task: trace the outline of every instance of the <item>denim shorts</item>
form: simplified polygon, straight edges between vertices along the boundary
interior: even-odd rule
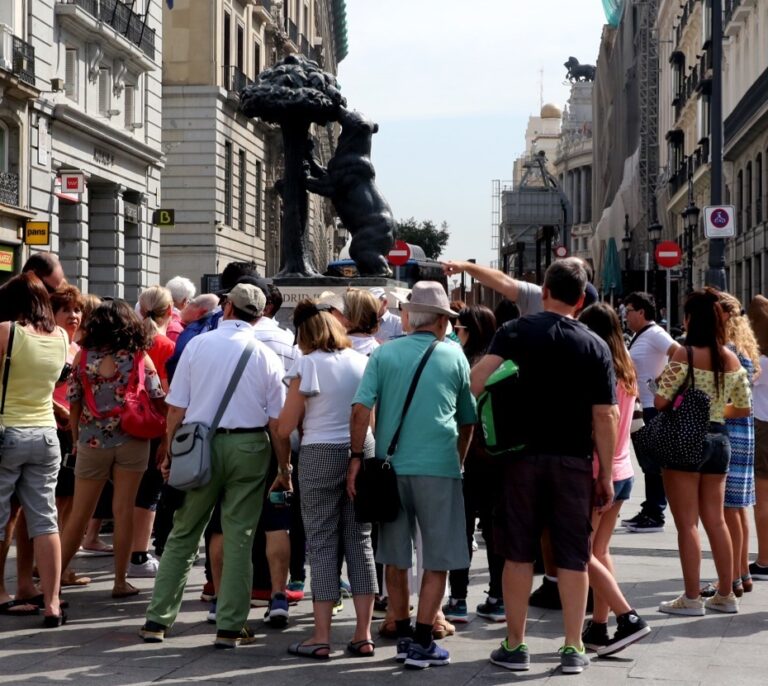
[[[625,479],[619,480],[613,482],[614,492],[614,503],[620,501],[625,501],[629,499],[632,491],[634,481],[634,477],[629,477]]]
[[[40,535],[58,533],[58,524],[55,500],[55,491],[61,460],[60,447],[55,427],[6,427],[0,450],[0,540],[4,540],[5,526],[10,515],[11,497],[15,491],[26,517],[29,536],[33,538]]]

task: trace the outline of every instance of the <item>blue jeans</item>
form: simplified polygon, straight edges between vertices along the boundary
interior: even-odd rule
[[[664,513],[667,503],[660,467],[656,464],[643,459],[638,454],[638,461],[643,472],[645,480],[645,500],[641,506],[642,513],[654,520],[663,524],[665,519]],[[647,423],[659,413],[654,407],[643,407],[643,420]]]

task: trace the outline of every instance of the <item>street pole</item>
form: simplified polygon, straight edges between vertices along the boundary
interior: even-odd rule
[[[666,268],[666,327],[668,333],[671,327],[671,268]]]
[[[711,205],[720,205],[722,201],[723,179],[722,159],[723,155],[722,73],[723,59],[723,21],[722,0],[712,0],[712,33],[711,37],[713,72],[710,101],[711,113],[711,198]],[[706,279],[706,284],[722,291],[726,291],[725,254],[725,239],[709,239],[708,269]]]

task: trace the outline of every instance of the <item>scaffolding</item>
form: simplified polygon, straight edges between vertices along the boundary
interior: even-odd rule
[[[639,121],[640,133],[639,172],[644,223],[646,227],[657,220],[654,213],[659,171],[658,126],[659,88],[659,69],[658,40],[654,27],[658,13],[658,0],[638,0],[637,5],[639,12],[639,24],[637,37],[639,102],[640,114]]]

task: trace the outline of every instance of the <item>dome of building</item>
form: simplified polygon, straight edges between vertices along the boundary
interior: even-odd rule
[[[555,105],[551,103],[543,104],[540,114],[541,118],[554,118],[558,119],[562,118],[562,111]]]

